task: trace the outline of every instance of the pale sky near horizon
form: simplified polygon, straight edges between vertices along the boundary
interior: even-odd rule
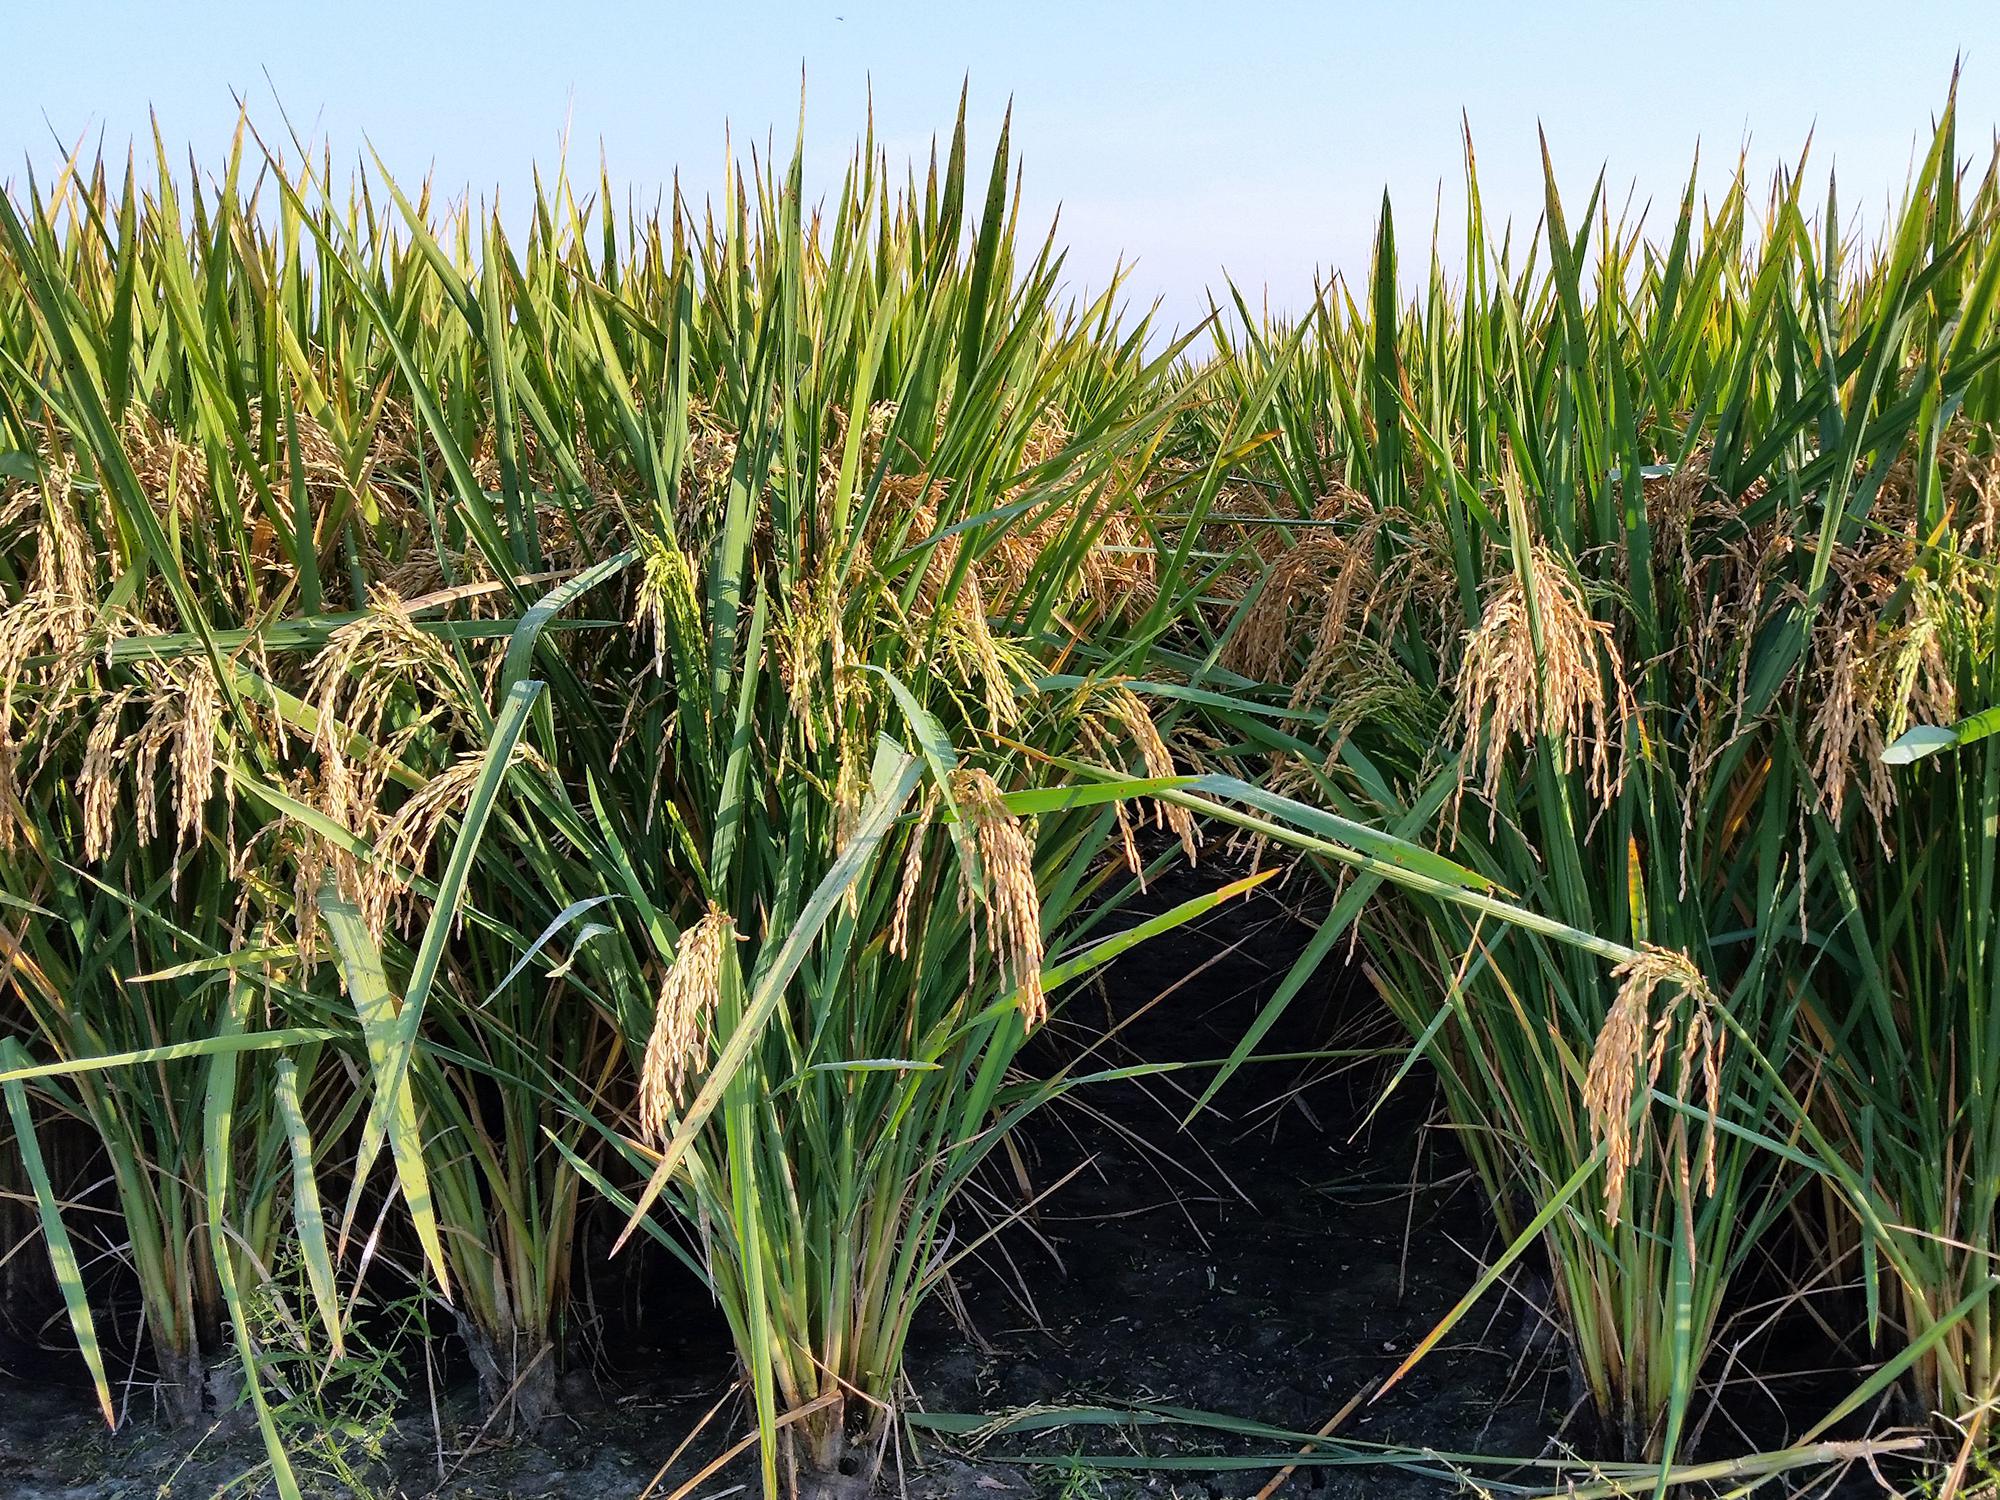
[[[933,3],[839,0],[733,6],[485,3],[427,0],[178,5],[115,0],[52,5],[0,0],[0,29],[13,61],[0,102],[0,182],[46,170],[79,139],[120,153],[156,109],[170,149],[210,165],[226,150],[240,92],[270,134],[281,102],[301,131],[350,159],[371,142],[400,179],[434,170],[440,187],[521,202],[533,162],[554,163],[567,127],[572,165],[594,174],[601,143],[615,188],[648,203],[677,170],[696,200],[721,183],[725,126],[740,148],[771,136],[790,149],[804,73],[808,177],[829,192],[863,127],[871,86],[878,138],[896,164],[948,133],[965,76],[975,156],[988,152],[1010,96],[1029,225],[1044,227],[1059,206],[1072,286],[1098,288],[1123,254],[1133,303],[1162,299],[1169,322],[1195,321],[1226,270],[1248,297],[1294,313],[1309,304],[1316,275],[1363,273],[1384,187],[1394,199],[1404,253],[1423,247],[1440,202],[1448,245],[1462,204],[1460,110],[1470,119],[1488,215],[1531,226],[1542,205],[1537,123],[1545,127],[1567,203],[1579,207],[1601,169],[1614,203],[1653,200],[1656,224],[1671,215],[1699,142],[1705,183],[1715,184],[1745,148],[1759,183],[1812,137],[1815,169],[1838,166],[1841,203],[1871,226],[1903,182],[1961,55],[1960,153],[1984,158],[2000,118],[2000,3],[1545,3],[1412,5]]]

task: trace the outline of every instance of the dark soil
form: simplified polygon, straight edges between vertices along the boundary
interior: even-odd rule
[[[912,1374],[925,1405],[988,1413],[1035,1404],[1148,1403],[1196,1409],[1311,1434],[1360,1395],[1339,1435],[1361,1442],[1504,1454],[1538,1454],[1563,1413],[1567,1375],[1541,1355],[1540,1311],[1519,1298],[1494,1297],[1378,1403],[1366,1401],[1476,1277],[1492,1231],[1446,1133],[1428,1128],[1434,1092],[1419,1072],[1381,1099],[1401,1050],[1344,968],[1332,959],[1257,1048],[1260,1056],[1336,1050],[1377,1056],[1250,1063],[1184,1129],[1182,1122],[1214,1074],[1208,1067],[1092,1088],[1055,1108],[1026,1139],[1037,1189],[1081,1166],[963,1287],[967,1320],[987,1348],[972,1347],[936,1306],[911,1351]],[[1258,902],[1157,940],[1126,958],[1098,1003],[1124,1024],[1101,1054],[1101,1066],[1223,1059],[1290,967],[1310,931],[1274,901]],[[983,1450],[1062,1455],[1067,1447],[1100,1459],[1290,1452],[1293,1445],[1177,1426],[1056,1431]],[[1456,1492],[1460,1486],[1376,1467],[1303,1469],[1293,1484],[1328,1495],[1413,1496]],[[1158,1470],[1153,1488],[1222,1496],[1255,1494],[1273,1468],[1180,1475]],[[1079,997],[1064,1018],[1072,1030],[1106,1030],[1107,1015]],[[1192,886],[1152,893],[1161,906],[1190,894]],[[1071,1476],[1105,1477],[1071,1463]]]
[[[1497,1245],[1479,1194],[1440,1125],[1428,1075],[1415,1069],[1383,1100],[1398,1049],[1358,978],[1332,960],[1260,1045],[1260,1054],[1348,1051],[1389,1055],[1254,1062],[1183,1127],[1212,1070],[1197,1068],[1081,1089],[1020,1132],[1017,1153],[973,1193],[957,1235],[966,1242],[1037,1194],[1034,1209],[965,1261],[920,1318],[907,1359],[919,1449],[893,1456],[886,1473],[915,1497],[991,1500],[1032,1493],[1066,1500],[1254,1496],[1276,1469],[1222,1464],[1295,1451],[1295,1441],[1185,1424],[1066,1426],[946,1443],[932,1421],[1071,1407],[1178,1407],[1310,1433],[1350,1406],[1337,1437],[1354,1444],[1532,1458],[1560,1451],[1571,1394],[1561,1347],[1547,1336],[1534,1270],[1487,1297],[1442,1344],[1378,1401],[1367,1399],[1470,1285]],[[691,1282],[663,1255],[585,1290],[595,1365],[562,1381],[563,1413],[535,1438],[481,1430],[470,1363],[407,1372],[414,1395],[376,1437],[336,1442],[372,1494],[387,1496],[670,1497],[742,1433],[743,1412],[727,1395],[734,1375],[719,1317],[685,1315]],[[1223,1058],[1285,973],[1309,931],[1276,900],[1259,898],[1151,943],[1121,961],[1096,990],[1076,994],[1025,1064],[1052,1067],[1095,1045],[1092,1067]],[[158,1430],[138,1393],[123,1431],[105,1434],[77,1372],[51,1352],[0,1341],[0,1495],[12,1500],[131,1500],[264,1493],[257,1434],[240,1419],[206,1435]],[[1301,1467],[1285,1493],[1397,1499],[1467,1493],[1446,1457]],[[1774,1445],[1785,1440],[1784,1408],[1808,1388],[1757,1387],[1716,1430]],[[698,1495],[756,1494],[755,1471],[740,1459],[702,1482]],[[1155,889],[1146,903],[1159,909],[1204,887],[1208,872]],[[1532,1485],[1536,1475],[1487,1462],[1476,1477]],[[1857,1472],[1838,1493],[1881,1492]],[[329,1476],[322,1493],[355,1493]]]

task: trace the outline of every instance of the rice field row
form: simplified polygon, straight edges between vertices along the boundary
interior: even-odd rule
[[[531,1428],[554,1412],[579,1345],[580,1217],[601,1210],[687,1268],[727,1322],[761,1489],[848,1496],[879,1482],[905,1416],[901,1363],[916,1311],[1008,1216],[971,1211],[964,1191],[1034,1111],[1099,1079],[1022,1065],[1029,1039],[1121,954],[1276,880],[1321,890],[1304,950],[1196,1104],[1238,1075],[1286,1006],[1353,961],[1407,1037],[1381,1088],[1435,1088],[1506,1248],[1387,1383],[1393,1386],[1503,1277],[1545,1261],[1579,1410],[1541,1488],[1586,1495],[1777,1483],[1837,1437],[1915,1449],[1947,1488],[1974,1474],[2000,1375],[2000,960],[1994,888],[1999,806],[2000,176],[1962,151],[1950,109],[1878,241],[1857,242],[1805,166],[1648,224],[1550,194],[1539,226],[1488,224],[1471,163],[1464,240],[1401,251],[1385,204],[1370,275],[1285,325],[1233,304],[1184,337],[1066,289],[1059,242],[1022,225],[1007,139],[975,163],[961,124],[919,177],[864,139],[834,196],[808,199],[799,161],[745,161],[721,202],[623,215],[606,182],[544,181],[523,232],[370,170],[336,188],[330,160],[249,133],[200,178],[82,157],[0,195],[0,1080],[6,1103],[0,1290],[49,1305],[112,1423],[141,1377],[172,1424],[254,1413],[275,1494],[308,1492],[297,1403],[374,1350],[385,1306],[446,1308],[493,1417]],[[1777,1451],[1742,1457],[1702,1419],[1724,1313],[1777,1276],[1856,1371]],[[1132,898],[1187,865],[1199,894],[1142,917]]]

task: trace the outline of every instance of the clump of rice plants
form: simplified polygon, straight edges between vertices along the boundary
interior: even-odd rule
[[[1971,657],[1946,665],[1944,644],[1979,632],[1932,625],[1938,557],[1983,547],[1983,510],[1963,498],[1990,448],[1993,176],[1964,194],[1949,112],[1882,245],[1868,253],[1846,243],[1835,197],[1814,216],[1801,169],[1780,175],[1759,227],[1742,177],[1705,209],[1690,185],[1664,244],[1611,217],[1598,192],[1573,221],[1550,181],[1545,218],[1531,242],[1488,228],[1470,163],[1465,276],[1454,287],[1434,254],[1428,283],[1405,304],[1386,204],[1367,298],[1332,292],[1298,329],[1251,332],[1219,356],[1239,391],[1274,383],[1278,435],[1210,526],[1211,598],[1178,662],[1190,681],[1272,707],[1217,710],[1271,787],[1428,840],[1538,912],[1628,951],[1615,964],[1408,892],[1379,898],[1359,923],[1371,977],[1439,1074],[1453,1122],[1509,1238],[1547,1246],[1577,1389],[1613,1453],[1670,1458],[1691,1440],[1689,1409],[1732,1277],[1810,1181],[1790,1141],[1832,1109],[1858,1160],[1846,1199],[1872,1263],[1906,1208],[1864,1204],[1888,1134],[1947,1161],[1970,1073],[1917,1099],[1833,1101],[1820,1072],[1901,1088],[1912,1072],[1846,1059],[1870,987],[1883,1041],[1898,1034],[1899,989],[1849,953],[1871,920],[1924,945],[1954,927],[1906,924],[1916,871],[1882,856],[1872,913],[1844,870],[1900,789],[1880,755],[1901,724],[1955,701]],[[1963,1271],[1919,1292],[1907,1337],[1962,1316]],[[1310,963],[1369,894],[1348,888]],[[1932,1028],[1919,1044],[1960,1067],[1977,1061]],[[1976,857],[1945,890],[1980,910]],[[1965,1229],[1938,1204],[1918,1222],[1955,1236]],[[1944,1409],[1972,1411],[1961,1386]]]
[[[451,1309],[492,1430],[532,1432],[558,1409],[585,1206],[598,1199],[695,1270],[729,1324],[767,1492],[862,1494],[900,1451],[904,1345],[923,1300],[997,1228],[963,1209],[961,1190],[1024,1117],[1078,1079],[1025,1073],[1021,1050],[1077,981],[1137,943],[1268,879],[1241,875],[1128,928],[1119,908],[1154,873],[1231,837],[1313,863],[1335,884],[1331,913],[1236,1059],[1356,925],[1372,979],[1426,1058],[1509,1247],[1479,1287],[1540,1241],[1596,1453],[1659,1467],[1702,1442],[1696,1394],[1735,1279],[1779,1223],[1810,1224],[1885,1364],[1828,1422],[1900,1377],[1930,1411],[1972,1423],[1994,1395],[1990,1066],[1994,653],[1995,177],[1968,189],[1948,114],[1882,245],[1857,248],[1788,171],[1759,215],[1740,176],[1710,209],[1689,188],[1665,245],[1590,200],[1575,229],[1554,189],[1531,241],[1489,231],[1472,174],[1463,281],[1439,268],[1407,302],[1386,207],[1367,295],[1334,292],[1296,329],[1246,323],[1203,362],[1104,295],[1069,302],[1057,244],[1023,239],[1007,134],[979,173],[960,123],[920,188],[865,140],[828,200],[808,198],[800,155],[736,166],[721,202],[633,216],[565,173],[538,186],[524,230],[367,172],[341,197],[322,158],[243,134],[205,186],[78,161],[0,201],[0,1064],[11,1146],[78,1344],[114,1419],[103,1287],[40,1145],[54,1116],[94,1141],[141,1317],[129,1328],[168,1415],[192,1422],[250,1402],[288,1497],[287,1437],[351,1346],[378,1375],[356,1309],[423,1296]]]
[[[1484,881],[1392,838],[1322,820],[1221,777],[1183,777],[1130,677],[1184,608],[1180,554],[1153,519],[1164,503],[1205,508],[1225,464],[1162,475],[1152,459],[1183,394],[1114,298],[1065,307],[1054,246],[1019,252],[1004,134],[969,236],[963,124],[922,195],[896,196],[872,142],[857,155],[830,216],[806,201],[799,168],[752,167],[717,209],[627,220],[560,179],[539,194],[527,238],[372,176],[341,202],[310,159],[288,163],[246,134],[206,190],[70,162],[51,192],[4,203],[6,612],[0,615],[0,803],[10,928],[5,1003],[23,1024],[0,1069],[51,1260],[111,1417],[93,1295],[37,1149],[29,1091],[91,1126],[111,1166],[153,1366],[183,1416],[228,1404],[213,1376],[259,1370],[276,1272],[298,1259],[331,1357],[340,1358],[367,1279],[404,1267],[457,1317],[492,1422],[533,1428],[554,1409],[583,1195],[604,1194],[699,1271],[731,1324],[762,1443],[764,1486],[842,1492],[872,1483],[892,1439],[909,1320],[975,1232],[952,1219],[956,1191],[1024,1114],[1063,1085],[1018,1076],[1013,1059],[1067,984],[1141,939],[1245,890],[1235,881],[1127,932],[1106,925],[1142,873],[1139,818],[1168,830],[1170,859],[1195,856],[1198,813],[1274,830],[1297,817],[1327,858],[1475,892]],[[249,1380],[281,1494],[297,1494],[279,1409]]]
[[[631,1189],[635,1217],[662,1197],[699,1229],[705,1273],[733,1329],[765,1440],[765,1478],[808,1490],[872,1484],[891,1434],[902,1341],[918,1301],[944,1268],[938,1246],[953,1193],[1033,1093],[1007,1076],[1012,1053],[1047,1011],[1043,970],[1071,912],[1106,885],[1117,788],[1015,808],[1044,781],[1047,759],[1083,745],[1117,756],[1151,728],[1114,690],[1037,687],[1039,638],[1058,609],[1085,623],[1098,509],[1135,503],[1133,451],[1161,424],[1157,407],[1116,399],[1152,377],[1135,357],[1108,382],[1103,414],[1062,412],[1096,324],[1051,319],[1052,264],[1012,268],[1004,144],[971,258],[931,204],[897,204],[880,190],[872,153],[857,160],[826,238],[810,239],[797,178],[761,180],[749,221],[725,206],[677,258],[655,322],[620,299],[586,309],[597,348],[631,337],[630,382],[672,393],[657,417],[600,361],[581,389],[653,455],[648,485],[625,503],[623,550],[563,592],[582,607],[606,598],[623,623],[589,678],[554,685],[532,807],[489,835],[489,850],[534,871],[554,923],[586,903],[600,932],[565,960],[624,1043],[630,1073],[591,1101],[613,1151],[650,1179]],[[1010,551],[1014,522],[1053,533]],[[962,192],[962,141],[939,191]]]
[[[1992,1007],[2000,986],[1992,942],[1996,775],[1993,738],[2000,685],[1995,676],[1996,566],[1993,530],[2000,475],[1989,430],[1967,446],[1948,439],[1917,455],[1893,509],[1844,552],[1868,556],[1873,582],[1840,638],[1853,660],[1836,709],[1870,749],[1855,806],[1843,811],[1831,795],[1815,808],[1811,835],[1829,850],[1835,906],[1826,940],[1834,978],[1812,990],[1808,1017],[1814,1049],[1824,1060],[1818,1087],[1798,1100],[1820,1168],[1858,1209],[1856,1223],[1830,1226],[1827,1256],[1859,1263],[1869,1343],[1881,1344],[1894,1328],[1906,1343],[1913,1411],[1964,1426],[1966,1446],[1979,1447],[2000,1379],[1993,1318],[1995,1239],[2000,1192],[1991,1172]]]

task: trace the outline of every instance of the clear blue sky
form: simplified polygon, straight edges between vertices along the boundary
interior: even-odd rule
[[[1536,123],[1545,125],[1565,192],[1582,196],[1601,167],[1621,200],[1628,188],[1669,210],[1699,140],[1710,181],[1746,146],[1760,178],[1816,130],[1814,161],[1838,163],[1843,203],[1880,212],[1944,96],[1954,55],[1964,52],[1961,146],[1983,154],[2000,117],[2000,4],[1987,3],[1654,3],[1154,4],[828,0],[793,5],[409,0],[186,5],[102,0],[12,4],[1,20],[11,55],[0,99],[0,179],[57,159],[57,142],[142,137],[153,106],[171,145],[213,162],[226,145],[239,91],[274,128],[273,87],[300,127],[351,154],[371,140],[394,171],[520,202],[530,161],[553,162],[567,124],[573,161],[593,170],[601,142],[615,183],[650,197],[677,167],[697,197],[720,182],[725,124],[739,143],[792,137],[805,72],[809,170],[824,189],[860,132],[871,77],[879,133],[894,157],[926,154],[931,135],[949,130],[961,77],[970,74],[975,141],[988,145],[1011,95],[1031,218],[1045,223],[1060,204],[1074,282],[1098,286],[1122,252],[1138,261],[1129,285],[1135,301],[1164,297],[1170,318],[1195,317],[1225,268],[1249,294],[1290,310],[1307,302],[1316,270],[1360,272],[1382,190],[1391,190],[1406,246],[1425,237],[1441,187],[1448,229],[1458,209],[1460,109],[1471,119],[1489,211],[1532,223],[1541,205]]]

